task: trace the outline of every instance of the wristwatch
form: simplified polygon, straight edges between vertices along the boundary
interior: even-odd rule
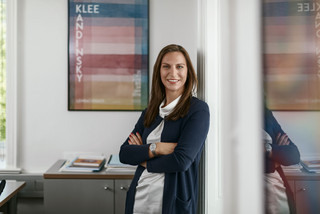
[[[272,148],[271,144],[267,143],[265,143],[265,146],[266,152],[271,152]]]
[[[265,147],[267,156],[270,157],[270,154],[272,150],[272,148],[271,144],[267,143],[265,143]]]
[[[156,155],[156,146],[157,148],[156,143],[151,143],[149,149],[150,147],[150,150],[155,157]]]

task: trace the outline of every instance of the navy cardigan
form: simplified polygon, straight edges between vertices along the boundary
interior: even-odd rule
[[[120,161],[125,164],[138,165],[137,169],[127,194],[125,214],[129,214],[133,213],[135,194],[137,183],[142,173],[145,168],[138,164],[147,161],[147,168],[148,172],[157,173],[165,173],[162,212],[164,214],[195,214],[197,209],[198,187],[198,167],[202,151],[209,127],[209,109],[206,103],[194,97],[191,100],[189,112],[186,116],[175,121],[165,120],[164,128],[161,137],[161,142],[178,142],[172,154],[157,157],[149,159],[149,145],[145,143],[148,136],[159,124],[163,119],[158,115],[150,127],[144,127],[143,123],[146,109],[143,111],[132,133],[140,132],[143,140],[143,145],[128,145],[128,138],[120,148]]]
[[[265,173],[273,173],[275,170],[275,162],[276,162],[282,165],[287,166],[297,164],[300,162],[300,154],[298,149],[294,143],[289,139],[290,142],[289,145],[284,146],[278,145],[276,143],[276,137],[278,133],[284,134],[284,132],[272,113],[269,109],[265,108],[265,116],[264,118],[265,122],[264,127],[265,131],[269,134],[272,139],[272,158],[268,158],[266,155],[265,168]]]

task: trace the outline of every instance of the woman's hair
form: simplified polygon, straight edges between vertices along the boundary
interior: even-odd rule
[[[160,72],[163,57],[168,53],[173,52],[179,52],[183,54],[185,58],[187,65],[187,78],[185,83],[183,92],[180,99],[178,103],[175,107],[172,113],[165,118],[168,120],[176,120],[184,116],[188,113],[192,96],[193,93],[197,86],[197,77],[191,61],[188,53],[183,47],[179,45],[172,44],[163,48],[160,52],[154,65],[153,72],[152,85],[151,92],[151,96],[145,116],[144,123],[145,127],[149,127],[159,113],[159,107],[163,101],[166,97],[165,87],[162,82]]]

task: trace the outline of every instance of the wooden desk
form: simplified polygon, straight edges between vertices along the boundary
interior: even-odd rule
[[[3,191],[0,196],[0,211],[4,212],[6,214],[13,214],[17,213],[17,201],[16,203],[17,197],[17,193],[24,187],[26,183],[22,181],[12,181],[8,180],[7,182],[6,180],[6,185]]]
[[[65,160],[58,160],[53,166],[44,173],[44,201],[46,214],[68,214],[72,213],[83,214],[91,213],[100,214],[123,214],[125,205],[126,193],[133,177],[133,172],[129,174],[121,172],[108,172],[104,169],[99,172],[60,172],[59,170],[64,164]]]

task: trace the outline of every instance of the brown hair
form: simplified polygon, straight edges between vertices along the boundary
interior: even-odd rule
[[[173,52],[179,52],[183,54],[185,58],[187,65],[187,78],[185,83],[183,92],[180,99],[178,103],[175,107],[172,113],[165,118],[168,120],[176,120],[184,116],[188,113],[192,96],[193,93],[197,86],[197,77],[191,61],[188,53],[183,47],[179,45],[172,44],[163,48],[160,52],[158,56],[154,65],[153,72],[152,84],[151,93],[151,98],[148,105],[145,116],[144,123],[145,127],[149,127],[159,113],[159,107],[164,99],[166,99],[165,88],[161,80],[160,71],[162,60],[164,56],[168,53]]]

